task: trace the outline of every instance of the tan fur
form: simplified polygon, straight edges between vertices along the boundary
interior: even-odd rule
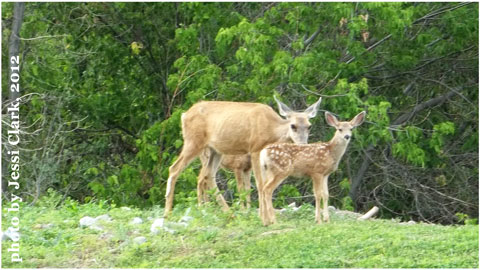
[[[251,203],[250,191],[251,189],[251,184],[250,180],[252,167],[251,163],[251,159],[250,155],[246,154],[247,155],[223,155],[221,162],[220,167],[227,170],[233,171],[236,179],[238,192],[243,192],[247,191],[245,201],[242,201],[240,205],[243,209],[245,206],[250,209]],[[199,178],[198,180],[197,195],[199,204],[210,201],[205,191],[209,189],[209,185],[203,179]],[[209,158],[210,153],[207,148],[200,156],[202,166],[206,166]]]
[[[360,113],[351,122],[338,122],[334,116],[327,112],[326,116],[328,124],[335,127],[337,130],[333,138],[328,142],[320,142],[312,144],[304,144],[300,145],[288,143],[278,143],[272,144],[263,149],[260,154],[260,159],[262,172],[262,176],[264,180],[263,193],[265,212],[262,217],[264,225],[269,225],[276,222],[272,201],[273,192],[283,180],[289,176],[297,176],[295,177],[307,176],[311,178],[313,182],[316,205],[316,219],[317,223],[321,223],[323,214],[323,221],[327,222],[329,218],[327,207],[328,205],[328,176],[338,168],[338,165],[347,147],[350,140],[353,128],[361,124],[364,120],[365,116],[365,112]],[[320,210],[322,203],[323,213]]]
[[[175,183],[179,175],[189,163],[206,149],[210,149],[210,155],[209,159],[202,168],[199,176],[200,182],[205,181],[209,188],[217,188],[214,178],[219,166],[223,155],[237,155],[250,154],[258,190],[262,190],[262,185],[259,162],[259,152],[267,145],[275,142],[292,140],[296,143],[307,143],[308,137],[308,130],[310,125],[308,118],[314,117],[321,101],[321,98],[304,112],[293,112],[284,104],[278,101],[280,113],[288,119],[282,119],[273,109],[266,105],[257,103],[229,102],[221,101],[203,101],[193,105],[189,110],[182,115],[182,128],[184,143],[183,149],[178,158],[169,169],[169,177],[167,183],[165,211],[164,216],[168,216],[172,208]],[[222,195],[218,193],[217,198],[223,205],[223,209],[229,209]],[[263,204],[260,200],[260,208],[262,213]],[[292,125],[296,127],[292,131]]]

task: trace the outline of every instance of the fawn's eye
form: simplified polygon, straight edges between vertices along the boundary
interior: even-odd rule
[[[308,126],[307,129],[310,130],[311,128],[311,126]]]
[[[339,129],[340,132],[342,132],[342,129]]]
[[[293,131],[296,131],[297,127],[293,124],[292,123],[291,128]]]

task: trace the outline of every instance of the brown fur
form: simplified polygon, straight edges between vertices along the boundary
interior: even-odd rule
[[[327,208],[328,204],[328,176],[338,168],[338,165],[347,147],[350,140],[353,128],[361,124],[364,120],[365,116],[365,112],[360,113],[351,122],[338,122],[334,116],[327,112],[326,117],[328,124],[335,127],[337,130],[333,138],[328,142],[320,142],[312,144],[305,144],[299,145],[287,143],[278,143],[270,145],[261,151],[260,158],[262,173],[264,181],[263,193],[265,212],[262,217],[264,225],[269,225],[275,223],[275,215],[272,203],[272,198],[273,192],[283,180],[289,176],[307,176],[311,178],[313,182],[316,205],[316,219],[317,223],[321,223],[323,214],[323,221],[328,221],[329,217]],[[323,213],[320,213],[320,207],[323,203]]]
[[[251,195],[250,197],[251,184],[250,179],[252,167],[251,164],[251,159],[250,155],[246,154],[247,155],[223,155],[221,162],[220,167],[227,170],[233,171],[236,179],[238,192],[243,192],[247,191],[245,201],[241,202],[240,206],[250,208],[251,204]],[[199,204],[210,201],[205,192],[207,190],[211,187],[203,179],[199,179],[197,188],[198,200]],[[206,166],[210,155],[208,149],[200,156],[202,166]]]
[[[259,152],[267,145],[275,142],[292,140],[297,143],[307,143],[308,137],[309,118],[314,117],[321,99],[304,112],[293,112],[284,104],[278,101],[280,113],[288,119],[283,119],[268,106],[263,104],[255,103],[230,102],[220,101],[203,101],[193,105],[189,110],[182,115],[182,126],[184,145],[179,157],[169,169],[169,177],[167,184],[165,211],[164,216],[167,217],[172,207],[175,183],[179,175],[189,163],[206,149],[210,149],[210,155],[209,159],[202,168],[199,177],[199,182],[206,181],[208,187],[216,189],[216,183],[214,178],[219,166],[223,155],[235,155],[250,154],[258,190],[263,188],[261,179],[259,161]],[[223,209],[229,209],[222,195],[218,193],[217,200],[223,205]],[[295,125],[295,131],[292,131],[291,125]],[[262,201],[260,207],[262,213]]]

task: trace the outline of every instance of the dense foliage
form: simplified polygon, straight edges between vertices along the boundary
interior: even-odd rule
[[[335,113],[342,119],[349,119],[362,110],[367,110],[367,122],[357,130],[338,171],[330,177],[331,202],[339,207],[361,211],[378,204],[383,216],[451,223],[478,217],[478,3],[381,3],[27,3],[21,32],[22,94],[22,196],[35,203],[48,187],[86,203],[94,198],[107,199],[119,205],[163,205],[168,169],[182,148],[180,115],[198,100],[223,100],[259,102],[274,106],[273,94],[278,94],[285,103],[300,109],[322,97],[321,111],[327,110]],[[312,202],[311,181],[304,179],[287,181],[279,188],[277,205],[293,201]],[[176,187],[176,202],[194,200],[199,163],[195,162],[183,173]],[[327,140],[334,134],[320,115],[313,122],[310,141]],[[2,42],[7,45],[13,18],[13,3],[2,3]],[[232,173],[219,178],[222,188],[234,186]],[[8,100],[7,75],[2,73],[2,92],[4,105]],[[7,67],[8,45],[2,47],[3,70]]]

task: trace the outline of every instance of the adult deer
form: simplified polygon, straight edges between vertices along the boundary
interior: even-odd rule
[[[240,206],[243,208],[245,207],[250,208],[251,202],[250,189],[251,191],[251,182],[250,182],[252,167],[251,161],[251,157],[248,153],[243,155],[223,155],[220,165],[221,168],[232,171],[234,172],[237,184],[237,189],[239,193],[245,193],[245,198],[241,202]],[[205,191],[216,187],[205,181],[205,178],[200,175],[198,181],[197,189],[198,199],[199,204],[209,201],[209,197],[207,195]],[[202,166],[206,166],[210,155],[209,149],[206,149],[200,156]],[[220,199],[220,203],[226,203],[225,201]]]
[[[274,209],[272,203],[272,196],[273,192],[283,180],[289,176],[307,176],[312,179],[316,206],[315,218],[317,223],[329,222],[328,203],[328,178],[331,173],[337,170],[339,162],[344,154],[352,136],[352,129],[362,124],[365,118],[366,113],[363,111],[348,122],[339,122],[333,114],[326,112],[325,116],[327,124],[336,128],[335,136],[328,142],[321,142],[310,144],[305,144],[299,145],[287,143],[276,143],[268,146],[260,152],[260,161],[262,173],[262,177],[264,180],[263,186],[264,212],[262,218],[264,225],[267,226],[276,222]],[[319,211],[322,206],[323,212]]]
[[[260,151],[267,145],[275,142],[291,140],[296,143],[307,143],[310,126],[309,118],[315,117],[322,98],[302,112],[294,112],[287,106],[274,97],[279,107],[279,113],[287,119],[282,118],[269,106],[257,103],[214,101],[202,101],[193,105],[181,118],[184,143],[182,150],[178,158],[169,168],[169,177],[167,181],[166,200],[164,216],[167,217],[172,208],[175,184],[179,175],[189,163],[206,149],[210,149],[210,155],[207,163],[201,169],[200,176],[212,186],[217,187],[214,178],[223,155],[236,155],[250,153],[257,189],[262,190],[262,184],[259,157]],[[263,202],[259,191],[260,212],[263,213]],[[221,195],[217,195],[218,200]]]

